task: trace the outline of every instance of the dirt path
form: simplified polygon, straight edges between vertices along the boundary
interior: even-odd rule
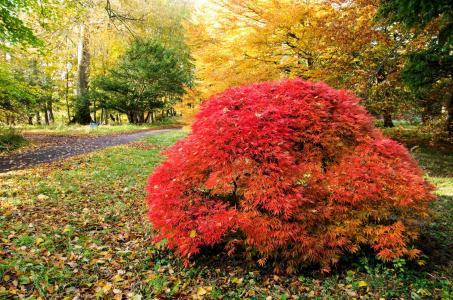
[[[97,136],[93,137],[87,136],[61,136],[39,135],[31,135],[27,137],[33,142],[39,143],[42,147],[22,153],[0,156],[0,173],[16,170],[24,169],[38,164],[50,162],[85,153],[112,146],[128,143],[147,136],[175,130],[181,130],[178,128],[171,129],[151,130],[117,135]]]

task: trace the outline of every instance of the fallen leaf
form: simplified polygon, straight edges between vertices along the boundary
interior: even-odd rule
[[[40,201],[44,201],[49,199],[49,196],[43,194],[39,194],[37,197],[38,200]]]
[[[359,287],[366,287],[367,286],[367,282],[363,281],[359,281],[358,284]]]
[[[207,292],[203,287],[199,287],[197,290],[197,295],[202,296],[206,294]]]
[[[107,292],[111,290],[112,286],[112,284],[108,283],[107,283],[103,285],[103,288],[105,292]]]
[[[123,281],[123,279],[121,275],[119,274],[115,274],[117,275],[113,276],[112,281],[115,282]]]

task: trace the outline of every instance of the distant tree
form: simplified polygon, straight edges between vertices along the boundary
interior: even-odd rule
[[[20,97],[21,91],[19,88],[20,86],[13,76],[10,69],[8,69],[6,65],[0,63],[0,110],[7,111],[15,111],[17,107],[18,101]]]
[[[368,92],[367,98],[364,103],[369,111],[375,115],[383,115],[383,123],[384,127],[394,127],[392,116],[410,112],[413,113],[414,107],[418,106],[414,104],[413,95],[405,88],[406,87],[396,80],[392,81],[393,78],[386,79],[372,85]]]
[[[149,120],[157,109],[169,108],[178,99],[185,93],[185,86],[190,84],[191,73],[186,69],[187,62],[184,58],[179,56],[176,51],[165,47],[160,42],[153,40],[136,40],[131,46],[115,67],[109,71],[107,75],[98,77],[95,81],[95,87],[98,93],[103,93],[107,99],[106,104],[109,107],[123,113],[127,114],[129,122],[134,123],[143,123]]]
[[[426,97],[435,88],[448,86],[450,91],[453,86],[452,80],[453,72],[453,57],[452,53],[453,31],[453,3],[449,0],[382,0],[376,17],[384,20],[389,24],[400,23],[414,30],[418,34],[424,34],[428,36],[426,45],[423,49],[409,53],[402,75],[406,83],[422,97]],[[445,102],[447,113],[446,129],[451,137],[453,134],[453,93],[450,92]],[[445,101],[440,97],[439,101]]]
[[[19,121],[23,120],[27,120],[28,124],[32,125],[35,117],[38,124],[42,121],[48,124],[54,121],[53,108],[52,109],[54,83],[51,77],[43,71],[42,67],[35,59],[27,60],[12,58],[10,63],[0,63],[0,110],[8,119],[12,119]],[[9,124],[9,120],[5,121]]]
[[[363,66],[364,70],[368,70],[368,77],[356,91],[364,100],[364,103],[368,110],[376,116],[382,116],[384,127],[394,127],[393,118],[397,115],[407,114],[409,111],[413,114],[419,112],[417,103],[414,100],[414,93],[410,91],[401,79],[401,73],[404,65],[405,57],[403,54],[410,40],[411,33],[398,26],[377,26],[382,39],[367,51],[367,64]]]
[[[28,92],[28,99],[22,99],[22,114],[26,114],[29,123],[31,126],[34,115],[37,123],[41,123],[41,112],[42,114],[44,123],[48,125],[55,120],[54,119],[52,108],[52,96],[54,85],[52,78],[44,70],[43,66],[38,62],[36,58],[31,59],[19,60],[15,62],[14,71],[14,75],[17,81],[21,83],[21,90]]]

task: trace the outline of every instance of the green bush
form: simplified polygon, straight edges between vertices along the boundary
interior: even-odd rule
[[[446,114],[441,115],[441,116],[434,118],[430,120],[425,124],[421,128],[423,132],[429,132],[432,136],[432,140],[433,142],[442,143],[453,143],[453,137],[452,137],[448,135],[448,131],[446,130],[447,116]]]
[[[385,135],[397,140],[405,144],[410,147],[421,144],[449,144],[453,143],[453,138],[448,136],[445,125],[446,123],[446,115],[442,115],[426,122],[425,124],[412,124],[409,122],[398,120],[394,121],[395,127],[389,128],[382,128],[382,122],[379,121],[375,122],[376,126],[381,128]]]
[[[27,144],[28,143],[26,139],[18,131],[13,128],[4,128],[0,127],[0,152],[11,151]]]

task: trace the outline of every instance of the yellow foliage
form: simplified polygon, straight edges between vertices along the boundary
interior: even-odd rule
[[[208,2],[186,25],[187,38],[196,66],[196,97],[187,96],[185,101],[199,103],[216,93],[233,86],[277,79],[298,77],[314,81],[323,81],[337,88],[349,89],[359,93],[367,92],[381,62],[385,61],[385,57],[396,43],[385,30],[375,25],[373,18],[380,2],[376,0],[364,0],[348,1],[338,0],[316,1],[280,0],[224,0]]]

